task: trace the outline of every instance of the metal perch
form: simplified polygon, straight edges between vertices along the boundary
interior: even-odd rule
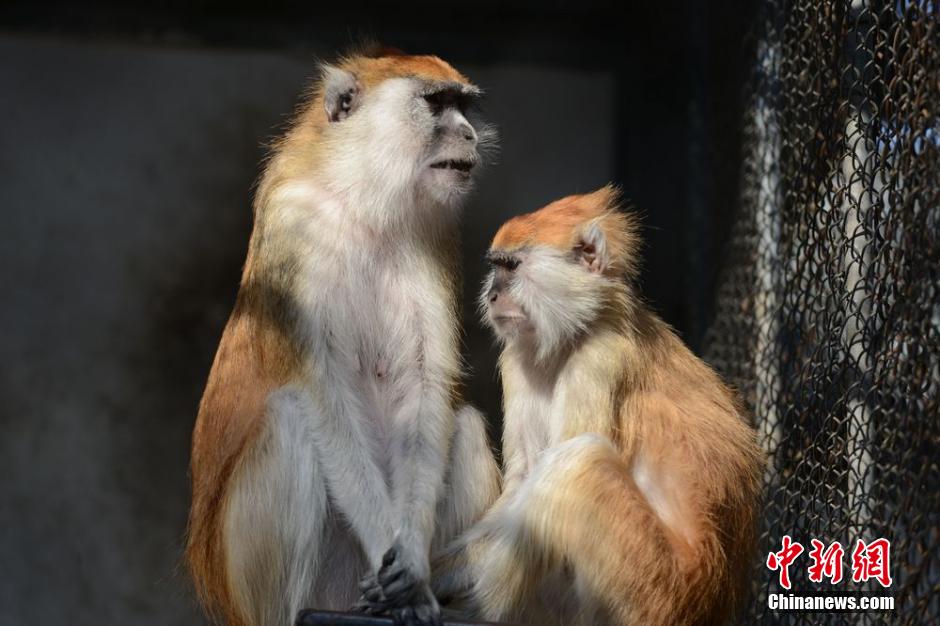
[[[312,610],[308,609],[300,611],[295,622],[295,626],[393,626],[394,622],[390,617],[368,615],[360,613],[348,613],[328,611]],[[511,626],[504,624],[496,624],[485,622],[454,621],[446,619],[441,623],[445,626]]]

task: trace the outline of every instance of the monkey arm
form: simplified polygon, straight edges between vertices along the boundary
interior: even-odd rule
[[[391,500],[382,471],[375,461],[366,434],[361,431],[367,415],[359,395],[349,381],[355,380],[355,374],[335,361],[326,361],[317,370],[316,393],[310,397],[321,419],[310,420],[320,464],[323,468],[331,502],[337,507],[352,527],[360,542],[373,571],[379,568],[384,554],[391,544],[395,519]]]
[[[712,600],[713,592],[695,581],[708,581],[716,560],[721,558],[714,537],[704,532],[693,552],[697,555],[689,560],[634,483],[630,471],[619,452],[606,439],[596,435],[581,435],[546,451],[531,475],[527,477],[515,494],[481,523],[484,540],[478,546],[475,566],[477,581],[474,596],[484,618],[494,620],[510,619],[519,613],[548,569],[567,562],[573,570],[580,606],[597,607],[616,624],[656,624],[695,623]]]
[[[450,393],[446,386],[425,381],[415,387],[397,415],[393,437],[394,453],[392,484],[394,496],[393,509],[397,523],[395,536],[390,549],[385,554],[378,574],[368,576],[359,584],[363,594],[358,606],[368,612],[377,613],[391,611],[398,623],[436,624],[440,622],[440,608],[430,585],[429,553],[435,527],[437,503],[442,490],[448,446],[453,430],[453,410],[450,404]]]
[[[394,498],[393,506],[396,523],[396,535],[393,546],[397,552],[398,566],[408,568],[413,576],[420,581],[427,581],[429,574],[429,552],[435,528],[437,505],[442,489],[449,443],[453,432],[453,410],[448,386],[426,378],[415,386],[397,417],[397,426],[394,433],[394,455],[397,460],[393,468],[392,479]]]
[[[516,494],[523,483],[529,467],[522,440],[523,435],[513,422],[505,422],[503,435],[504,471],[502,479],[503,489],[489,507],[484,517],[436,554],[432,564],[434,573],[433,588],[436,595],[450,609],[456,610],[468,615],[475,615],[481,612],[479,604],[474,598],[474,589],[480,575],[479,571],[494,568],[513,580],[501,582],[509,588],[519,588],[521,582],[515,577],[521,571],[513,565],[513,544],[514,536],[509,526],[501,527],[500,521],[506,514],[505,509],[518,499]],[[496,566],[506,557],[505,567]]]
[[[478,577],[477,568],[484,567],[487,561],[494,528],[483,521],[488,518],[483,518],[439,552],[435,554],[432,563],[433,577],[432,588],[436,596],[448,608],[467,614],[476,614],[479,610],[473,599],[473,591]],[[507,487],[492,504],[487,515],[491,517],[511,500],[515,488]]]
[[[409,368],[398,383],[402,391],[401,402],[392,418],[391,438],[393,459],[391,479],[395,520],[395,538],[375,581],[363,581],[364,598],[373,602],[373,610],[380,610],[384,606],[420,611],[436,617],[440,609],[429,585],[430,573],[429,554],[436,527],[438,503],[442,494],[449,449],[455,430],[455,413],[453,405],[453,386],[458,370],[455,328],[446,321],[452,317],[435,310],[435,305],[443,305],[445,301],[429,297],[422,325],[433,330],[423,332],[417,367]]]

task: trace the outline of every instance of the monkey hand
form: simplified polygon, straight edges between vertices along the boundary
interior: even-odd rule
[[[440,626],[441,622],[439,605],[426,579],[416,573],[416,568],[408,564],[402,556],[402,550],[394,545],[383,557],[382,565],[377,573],[368,575],[360,582],[359,587],[362,595],[353,609],[372,614],[388,614],[392,616],[397,626]]]
[[[466,572],[447,572],[439,576],[435,575],[432,584],[432,590],[440,605],[446,610],[459,613],[463,618],[467,615],[475,615],[476,608],[473,582],[467,580]]]
[[[472,594],[474,583],[473,569],[468,548],[465,545],[454,543],[436,556],[432,563],[431,589],[443,608],[460,608],[466,605]]]

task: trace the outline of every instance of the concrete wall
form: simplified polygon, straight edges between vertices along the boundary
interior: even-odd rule
[[[309,58],[275,54],[139,47],[0,37],[0,329],[0,624],[199,624],[180,562],[188,494],[188,445],[196,407],[219,334],[233,302],[250,226],[251,189],[266,142],[284,121],[313,68]],[[614,84],[607,74],[518,66],[493,65],[461,68],[488,91],[487,114],[500,128],[503,142],[498,164],[486,172],[465,213],[465,261],[468,298],[477,292],[485,246],[498,225],[510,214],[532,209],[560,195],[592,189],[613,178]],[[471,302],[467,308],[467,359],[473,368],[470,397],[494,417],[500,409],[491,341],[476,324]]]

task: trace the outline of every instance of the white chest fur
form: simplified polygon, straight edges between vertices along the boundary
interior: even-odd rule
[[[309,368],[322,395],[346,399],[357,404],[349,414],[359,422],[363,437],[379,456],[387,459],[390,434],[396,420],[414,403],[415,391],[428,381],[447,381],[455,377],[458,364],[450,285],[428,247],[416,233],[381,233],[348,215],[346,209],[312,186],[294,187],[285,192],[287,200],[281,209],[289,226],[278,233],[279,244],[292,251],[299,266],[293,292],[296,297],[296,323],[309,355]]]
[[[420,384],[426,375],[426,352],[432,348],[428,341],[431,330],[427,322],[429,311],[444,309],[444,295],[433,288],[433,282],[420,259],[406,254],[377,250],[371,255],[343,259],[333,273],[329,288],[317,296],[306,310],[309,317],[304,322],[313,341],[311,358],[337,372],[345,372],[344,377],[330,376],[334,384],[349,385],[351,393],[363,401],[362,415],[374,431],[374,441],[387,443],[388,428],[408,392]],[[312,270],[322,274],[322,267]]]
[[[526,376],[520,376],[512,383],[516,391],[509,395],[506,404],[505,426],[506,430],[506,445],[521,462],[521,478],[525,477],[536,464],[540,455],[547,449],[560,443],[563,439],[566,414],[567,389],[563,380],[550,381]]]

